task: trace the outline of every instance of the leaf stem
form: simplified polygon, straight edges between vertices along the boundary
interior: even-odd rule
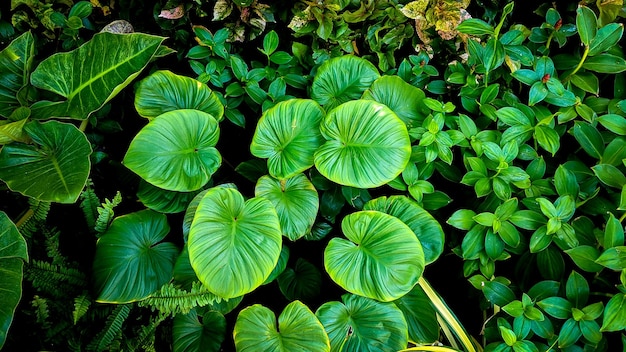
[[[583,55],[580,61],[576,67],[564,80],[565,81],[570,77],[578,72],[582,67],[588,55],[590,49],[589,46],[585,46],[585,51],[584,49]]]
[[[85,132],[86,129],[88,124],[88,119],[84,119],[86,120],[82,120],[81,125],[80,123],[79,129],[81,132]]]
[[[33,216],[34,212],[32,208],[29,208],[20,218],[15,224],[17,228],[19,228],[27,221]]]

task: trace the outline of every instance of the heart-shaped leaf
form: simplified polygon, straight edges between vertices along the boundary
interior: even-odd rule
[[[0,280],[0,313],[0,349],[4,345],[9,328],[12,322],[15,310],[22,296],[22,287],[23,269],[24,261],[28,260],[27,246],[25,240],[19,232],[17,228],[5,213],[0,211],[0,271],[2,274],[2,280]]]
[[[320,289],[322,282],[321,272],[312,264],[302,258],[298,258],[294,268],[286,268],[277,279],[279,287],[284,296],[290,301],[298,299],[306,301],[315,297],[320,294]]]
[[[184,211],[198,192],[184,192],[170,191],[162,189],[142,180],[139,185],[137,196],[142,203],[147,207],[156,211],[164,213],[176,213]]]
[[[200,313],[195,309],[186,314],[178,314],[174,317],[172,329],[173,347],[173,351],[180,352],[215,352],[219,351],[226,334],[226,320],[221,313],[213,310],[200,309]]]
[[[425,266],[424,255],[421,244],[411,229],[399,219],[378,211],[360,211],[344,217],[342,224],[342,230],[348,240],[336,237],[331,239],[324,252],[324,265],[331,279],[349,292],[381,301],[387,302],[400,298],[411,290],[421,276]]]
[[[380,197],[370,201],[364,205],[363,210],[374,210],[382,212],[398,218],[408,226],[414,232],[422,246],[424,253],[426,264],[434,262],[440,256],[443,251],[445,239],[445,235],[441,226],[437,220],[427,211],[422,208],[414,201],[405,196],[392,196],[388,197]]]
[[[56,121],[49,121],[44,123],[30,122],[24,128],[25,133],[32,139],[35,144],[12,143],[3,147],[0,153],[0,179],[7,183],[8,187],[12,190],[43,201],[66,203],[74,203],[78,198],[87,180],[91,166],[89,157],[92,151],[91,146],[84,134],[73,125]]]
[[[20,102],[17,96],[20,89],[28,84],[34,55],[34,39],[32,33],[29,31],[24,33],[14,40],[5,48],[0,53],[0,116],[9,117],[13,111],[21,106]]]
[[[270,175],[281,179],[291,177],[311,167],[314,162],[313,156],[316,150],[324,141],[319,130],[319,125],[324,115],[324,111],[315,101],[306,99],[293,99],[276,104],[263,114],[257,125],[250,148],[252,154],[261,158],[268,158],[268,167]]]
[[[246,201],[238,191],[233,189],[216,187],[208,191],[199,204],[189,233],[188,244],[190,261],[201,282],[212,292],[223,298],[233,298],[250,292],[262,284],[268,277],[276,265],[281,251],[282,238],[278,216],[271,202],[263,198],[253,198]]]
[[[40,63],[31,76],[31,82],[35,86],[58,94],[67,99],[60,101],[39,101],[32,106],[34,118],[67,117],[84,120],[113,98],[137,76],[156,54],[161,44],[165,38],[141,33],[117,34],[106,32],[95,34],[92,39],[80,47],[70,52],[54,54]]]
[[[278,327],[275,314],[270,309],[258,304],[243,309],[239,314],[236,321],[233,334],[237,351],[241,352],[264,351],[289,352],[293,351],[312,352],[319,352],[330,351],[329,339],[321,323],[309,308],[299,301],[294,301],[287,305],[278,318]]]
[[[343,303],[335,301],[327,302],[318,308],[316,315],[324,327],[330,340],[331,352],[352,351],[368,352],[381,351],[398,351],[407,347],[408,337],[406,320],[398,307],[392,303],[383,303],[364,297],[346,294],[342,296]]]
[[[278,180],[266,175],[260,178],[256,185],[255,192],[255,196],[266,198],[274,205],[279,217],[282,234],[291,240],[294,241],[302,237],[309,232],[315,221],[319,206],[319,198],[316,190],[312,183],[308,180],[304,174],[298,174],[293,177],[283,180]]]
[[[156,117],[166,112],[179,109],[193,109],[205,112],[213,116],[219,121],[223,120],[224,107],[215,93],[206,85],[196,80],[189,77],[177,75],[167,70],[161,70],[152,74],[140,82],[135,93],[135,107],[138,113],[142,116],[151,119]]]
[[[367,100],[346,102],[330,112],[323,121],[320,127],[322,134],[327,141],[315,152],[315,165],[321,174],[332,181],[344,185],[360,188],[371,188],[380,186],[395,179],[405,168],[410,158],[411,148],[408,132],[404,123],[386,106],[378,102]]]
[[[429,109],[421,103],[425,96],[424,92],[420,89],[407,83],[401,78],[397,76],[383,76],[374,81],[371,86],[363,95],[362,99],[371,99],[386,105],[406,124],[408,128],[421,126],[423,121],[428,114]]]
[[[380,75],[375,66],[370,62],[362,58],[350,55],[346,55],[339,57],[333,58],[323,63],[318,69],[312,84],[312,88],[311,97],[321,105],[328,111],[350,100],[359,99],[363,93]]]
[[[171,191],[195,191],[206,185],[212,175],[219,167],[221,163],[221,156],[215,146],[219,138],[219,125],[213,116],[201,111],[184,109],[171,111],[163,114],[149,123],[134,137],[124,158],[124,164],[131,170],[153,185]]]
[[[115,218],[109,228],[97,242],[93,268],[94,283],[98,302],[115,303],[125,303],[140,300],[147,297],[171,279],[174,264],[179,252],[175,245],[169,242],[161,242],[169,232],[169,227],[166,216],[150,210],[144,210]]]

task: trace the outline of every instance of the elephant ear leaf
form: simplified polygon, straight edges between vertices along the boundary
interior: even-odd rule
[[[13,315],[22,295],[22,285],[24,261],[28,261],[27,246],[25,241],[15,225],[4,212],[0,212],[0,272],[2,272],[2,280],[0,280],[0,313],[0,350],[5,343],[8,331],[13,319]]]
[[[173,347],[173,351],[198,351],[215,352],[220,351],[221,346],[226,334],[226,320],[222,313],[217,311],[197,308],[192,310],[187,314],[178,314],[174,317],[172,329]]]
[[[243,309],[239,314],[235,324],[234,335],[236,350],[242,352],[264,351],[287,352],[295,351],[308,352],[326,352],[330,351],[329,339],[322,325],[318,319],[308,307],[299,301],[294,301],[287,305],[279,317],[277,326],[275,314],[270,309],[258,304]]]
[[[376,101],[386,105],[406,124],[408,128],[421,126],[429,111],[427,107],[421,102],[425,97],[425,93],[420,89],[406,82],[401,78],[397,76],[383,76],[374,81],[368,90],[364,93],[362,98]]]
[[[70,52],[54,54],[40,63],[31,76],[31,83],[35,86],[55,93],[66,99],[58,101],[40,101],[31,106],[33,118],[65,117],[82,120],[86,119],[110,100],[139,75],[139,74],[154,57],[165,38],[141,33],[119,34],[104,32],[97,34],[89,41],[80,47]]]
[[[18,98],[18,92],[27,85],[32,67],[34,52],[34,37],[30,31],[24,33],[14,40],[4,49],[0,53],[0,116],[9,117],[15,109],[19,108],[21,104]]]

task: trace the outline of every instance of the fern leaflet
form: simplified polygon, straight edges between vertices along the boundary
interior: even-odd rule
[[[121,203],[122,199],[120,192],[118,191],[114,197],[112,201],[108,199],[105,199],[105,202],[101,204],[101,206],[97,208],[98,217],[95,223],[95,229],[98,234],[104,233],[108,228],[114,216],[113,208]]]
[[[50,294],[56,297],[65,297],[68,293],[78,288],[82,288],[86,286],[87,282],[84,274],[77,269],[68,267],[64,265],[59,265],[37,260],[33,260],[28,265],[24,276],[31,282],[34,288]]]
[[[91,351],[102,351],[108,348],[109,345],[117,338],[121,336],[123,323],[128,318],[132,305],[130,304],[124,304],[116,307],[109,317],[108,317],[104,328],[92,342],[88,345],[87,349]]]
[[[138,302],[138,306],[149,307],[153,310],[157,310],[166,315],[174,315],[179,313],[186,314],[193,308],[207,305],[222,300],[222,298],[217,296],[209,291],[199,281],[193,283],[190,291],[182,289],[171,283],[165,284],[156,292],[149,297],[143,300]]]
[[[22,215],[20,219],[16,224],[20,232],[24,237],[29,238],[38,231],[39,227],[47,218],[51,203],[41,201],[31,198],[28,199],[30,207],[24,215]]]
[[[80,196],[82,200],[81,201],[80,206],[84,214],[87,224],[90,229],[94,229],[96,224],[96,219],[98,215],[97,209],[100,203],[100,201],[95,192],[93,188],[93,183],[90,179]]]
[[[72,316],[73,316],[73,322],[75,326],[79,319],[85,315],[89,309],[92,301],[86,291],[82,293],[82,294],[74,299],[74,308]]]
[[[45,245],[48,257],[52,260],[52,264],[63,266],[67,264],[67,260],[61,253],[59,249],[59,240],[60,232],[55,228],[48,230],[46,228],[43,232],[45,237]]]

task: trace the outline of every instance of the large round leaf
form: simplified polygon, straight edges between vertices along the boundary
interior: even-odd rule
[[[171,279],[174,265],[179,251],[174,244],[167,242],[161,242],[169,232],[169,227],[166,216],[150,210],[144,210],[115,218],[110,227],[97,242],[93,268],[94,283],[98,302],[115,303],[125,303],[140,300],[147,297]]]
[[[173,352],[206,352],[219,351],[226,334],[226,320],[221,313],[212,310],[204,311],[199,315],[195,309],[186,314],[179,314],[174,317],[172,329],[173,347]]]
[[[275,314],[270,309],[258,304],[243,309],[237,318],[233,334],[237,351],[242,352],[270,351],[281,352],[317,352],[330,351],[329,339],[321,323],[307,306],[298,301],[294,301],[287,305],[279,317],[277,327]]]
[[[370,188],[380,186],[395,179],[404,169],[409,161],[411,153],[410,139],[405,124],[386,106],[378,102],[367,100],[346,102],[330,112],[321,124],[320,128],[323,135],[327,140],[315,153],[315,165],[321,174],[332,181],[344,185],[360,188]]]
[[[359,99],[363,93],[380,75],[378,71],[374,65],[365,59],[350,55],[346,55],[341,57],[333,58],[323,63],[318,69],[313,82],[311,96],[316,101],[328,111],[341,104],[350,100]]]
[[[0,179],[7,183],[8,187],[12,190],[33,198],[44,201],[66,203],[74,203],[78,198],[88,178],[91,166],[89,157],[92,151],[91,146],[84,134],[73,125],[56,121],[49,121],[44,123],[32,122],[25,125],[24,130],[35,144],[12,143],[3,147],[0,152]]]
[[[17,228],[5,213],[0,211],[0,271],[2,280],[0,280],[0,314],[0,350],[5,342],[8,330],[12,322],[15,310],[22,296],[22,287],[23,269],[24,261],[28,260],[27,246],[25,240],[19,232]]]
[[[278,216],[272,204],[264,198],[253,198],[246,201],[238,191],[233,189],[216,187],[208,191],[198,206],[189,234],[188,245],[190,261],[200,280],[210,291],[223,298],[232,298],[251,292],[265,281],[276,265],[281,251],[282,238]]]
[[[326,247],[324,254],[324,264],[327,272],[332,279],[349,292],[381,301],[390,301],[400,298],[411,290],[421,276],[425,265],[424,254],[419,241],[411,229],[398,218],[376,211],[361,211],[346,216],[342,222],[342,231],[349,240],[338,238],[333,238]]]
[[[331,352],[354,351],[365,352],[398,351],[407,347],[407,324],[402,312],[392,303],[379,302],[360,296],[345,294],[342,298],[343,303],[335,301],[325,303],[316,310],[316,315],[323,325],[330,339]]]
[[[219,121],[223,120],[224,108],[221,102],[215,93],[206,85],[196,80],[189,77],[177,75],[167,70],[161,70],[152,74],[140,82],[135,93],[135,107],[138,113],[142,116],[151,119],[156,117],[166,112],[179,109],[196,109],[207,113],[215,117]]]
[[[445,235],[440,224],[429,212],[425,210],[414,201],[405,196],[391,196],[389,197],[380,197],[370,201],[364,205],[363,210],[376,210],[396,217],[410,227],[421,243],[424,253],[426,264],[432,263],[440,256],[443,251],[445,239]]]
[[[189,204],[198,192],[185,192],[169,191],[155,186],[143,180],[142,180],[139,185],[137,196],[142,203],[149,208],[164,213],[176,213],[181,212],[186,209]]]
[[[322,282],[321,272],[313,265],[307,261],[299,257],[294,268],[286,268],[277,279],[279,287],[284,296],[289,300],[295,300],[297,299],[306,301],[319,295]]]
[[[437,319],[437,313],[431,301],[423,290],[420,285],[416,285],[410,292],[399,299],[393,302],[403,313],[408,325],[408,332],[409,340],[417,344],[430,344],[436,342],[439,337],[440,328]]]
[[[127,167],[147,181],[156,186],[171,191],[195,191],[204,186],[221,164],[221,156],[215,147],[219,137],[219,129],[218,124],[214,117],[206,113],[196,110],[175,110],[163,114],[149,123],[134,137],[124,158],[124,163]]]
[[[397,76],[383,76],[374,81],[368,90],[364,93],[362,98],[373,100],[384,104],[394,111],[399,118],[406,124],[408,128],[421,126],[423,121],[429,113],[429,109],[421,102],[425,97],[424,91],[406,82],[401,78]]]
[[[319,125],[324,115],[324,111],[315,101],[306,99],[293,99],[276,104],[265,112],[260,119],[257,125],[250,148],[252,154],[261,158],[267,158],[269,173],[276,178],[289,178],[311,167],[314,163],[314,154],[316,150],[324,141],[319,130]]]
[[[260,178],[256,184],[255,193],[256,197],[262,197],[267,199],[274,205],[279,217],[282,234],[291,240],[294,241],[302,237],[311,230],[316,218],[319,206],[319,198],[316,189],[303,173],[285,180],[278,180],[267,175]]]

